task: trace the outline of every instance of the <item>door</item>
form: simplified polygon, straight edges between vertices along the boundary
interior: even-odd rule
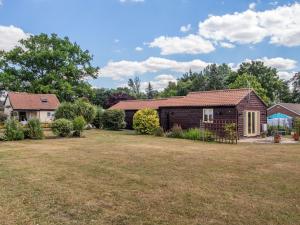
[[[249,137],[254,136],[256,136],[260,134],[260,112],[258,111],[245,111],[244,116],[244,122],[245,120],[244,127],[244,135]]]

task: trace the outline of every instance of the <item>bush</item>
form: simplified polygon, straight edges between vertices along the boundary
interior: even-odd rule
[[[296,118],[295,117],[294,124],[294,129],[297,134],[300,135],[300,117]]]
[[[63,118],[62,119],[58,119],[53,122],[51,126],[52,132],[56,135],[63,137],[71,136],[70,135],[73,129],[73,125],[71,121]]]
[[[94,119],[92,123],[95,127],[99,129],[103,127],[103,116],[104,110],[102,108],[99,108],[96,110],[96,114]]]
[[[195,140],[200,140],[201,136],[201,134],[200,129],[194,128],[192,128],[188,130],[183,133],[183,137],[184,139]]]
[[[24,131],[22,125],[15,119],[10,119],[6,121],[4,128],[4,139],[8,141],[19,140],[23,140],[24,138]]]
[[[73,135],[77,137],[81,137],[83,131],[86,125],[86,122],[84,118],[82,117],[84,116],[78,116],[80,117],[76,117],[73,121],[73,127],[74,131]]]
[[[232,142],[236,140],[237,139],[237,135],[236,124],[234,123],[229,123],[224,126],[225,133],[225,137],[231,141]]]
[[[7,119],[8,117],[4,112],[0,112],[0,123],[4,123]]]
[[[183,138],[183,131],[181,127],[182,126],[180,126],[177,124],[176,124],[172,127],[171,131],[169,131],[166,135],[167,137],[174,138]]]
[[[126,123],[125,122],[125,112],[122,110],[118,110],[115,109],[111,110],[107,110],[104,112],[102,117],[103,121],[103,128],[111,130],[119,130],[125,127]]]
[[[153,134],[156,129],[159,128],[159,119],[157,111],[153,109],[141,109],[134,114],[133,119],[133,127],[136,132],[140,134]]]
[[[91,124],[94,119],[96,115],[96,108],[91,104],[87,101],[82,99],[80,99],[76,101],[75,100],[74,107],[75,112],[74,112],[76,116],[75,117],[79,116],[83,116],[84,120],[89,124],[90,122]]]
[[[78,100],[74,102],[76,103],[71,103],[65,102],[61,104],[58,108],[55,113],[55,119],[60,119],[65,118],[63,119],[73,120],[77,117],[82,115],[87,123],[91,123],[95,117],[96,113],[96,110],[94,106],[88,102],[81,99]]]
[[[164,135],[164,131],[162,127],[159,127],[154,130],[154,135],[158,137],[163,137]]]
[[[75,110],[75,105],[73,103],[65,102],[61,104],[60,105],[57,109],[55,113],[55,119],[63,119],[63,118],[68,120],[72,120],[76,117]]]
[[[25,138],[34,139],[43,139],[44,137],[44,135],[42,127],[40,122],[39,119],[30,119],[26,125],[25,132]]]

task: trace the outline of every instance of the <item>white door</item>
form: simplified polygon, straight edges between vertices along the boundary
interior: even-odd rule
[[[260,112],[258,111],[245,111],[244,114],[244,135],[249,137],[254,136],[256,136],[260,134]]]

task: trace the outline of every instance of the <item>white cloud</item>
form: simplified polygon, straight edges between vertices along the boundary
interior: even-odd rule
[[[143,48],[138,46],[138,47],[135,48],[135,51],[139,51],[137,52],[143,51]]]
[[[257,3],[253,2],[249,4],[249,9],[251,10],[255,10],[256,6],[256,4]]]
[[[147,73],[155,73],[163,71],[170,71],[183,73],[191,69],[196,72],[203,70],[206,66],[210,64],[201,60],[195,60],[191,61],[183,62],[156,57],[151,57],[143,61],[128,61],[124,60],[115,62],[112,61],[107,64],[104,68],[100,70],[101,77],[109,77],[115,80],[121,80],[126,77],[131,77],[137,75],[141,75]]]
[[[226,48],[236,48],[234,47],[236,46],[231,43],[225,42],[221,42],[219,43],[221,47]]]
[[[3,0],[0,0],[0,6],[4,5],[3,4]]]
[[[191,30],[191,24],[189,24],[185,26],[181,26],[180,29],[181,32],[185,33]]]
[[[150,81],[151,85],[152,85],[153,89],[160,91],[161,91],[166,87],[168,86],[169,82],[177,82],[176,77],[175,77],[172,75],[167,74],[163,74],[155,77],[154,80]],[[141,85],[141,89],[144,90],[148,87],[148,83],[150,82],[142,82]]]
[[[28,38],[30,35],[27,33],[26,33],[21,29],[17,27],[10,25],[12,26],[1,26],[0,24],[0,50],[8,51],[15,47],[18,43],[19,40]]]
[[[270,67],[273,67],[279,70],[291,70],[296,68],[297,66],[297,61],[296,61],[292,59],[284,58],[280,57],[272,58],[263,57],[263,58],[256,59],[256,61],[260,61],[264,62],[264,64]]]
[[[279,71],[278,74],[281,79],[285,80],[289,80],[293,77],[296,72],[292,71],[294,72],[283,71]]]
[[[211,52],[215,50],[215,48],[211,42],[207,40],[204,39],[198,35],[194,35],[192,34],[185,37],[168,37],[162,36],[157,38],[152,42],[148,45],[152,48],[157,47],[161,49],[161,54],[163,55],[167,55],[183,53],[188,54],[196,54],[207,53]]]
[[[261,42],[265,38],[270,38],[270,43],[285,46],[296,46],[300,45],[300,3],[295,3],[295,4],[278,7],[274,9],[258,12],[249,9],[243,12],[231,14],[227,14],[220,16],[211,16],[204,21],[199,23],[199,32],[203,37],[217,41],[225,41],[225,40],[242,44],[247,44],[251,43],[253,44]]]

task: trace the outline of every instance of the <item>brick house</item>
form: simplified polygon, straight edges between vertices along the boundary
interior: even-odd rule
[[[59,100],[57,99],[56,95],[52,94],[37,94],[27,93],[13,92],[9,92],[6,97],[4,104],[4,112],[8,117],[12,117],[12,116],[16,118],[20,121],[26,121],[32,118],[38,118],[40,121],[45,123],[50,122],[54,119],[54,113],[60,104]]]
[[[268,108],[267,113],[268,111],[268,116],[271,116],[278,113],[286,115],[293,118],[298,117],[300,117],[300,104],[286,103],[280,103]]]
[[[199,127],[201,121],[205,123],[213,124],[219,121],[228,121],[236,123],[239,137],[248,137],[257,136],[261,134],[262,124],[267,124],[267,106],[253,90],[247,89],[228,89],[224,90],[197,92],[190,92],[187,96],[153,100],[134,100],[122,101],[111,107],[110,109],[120,109],[125,111],[127,127],[128,129],[132,128],[133,115],[138,109],[149,108],[157,110],[160,118],[160,123],[164,130],[169,130],[174,124],[178,124],[184,129]]]

